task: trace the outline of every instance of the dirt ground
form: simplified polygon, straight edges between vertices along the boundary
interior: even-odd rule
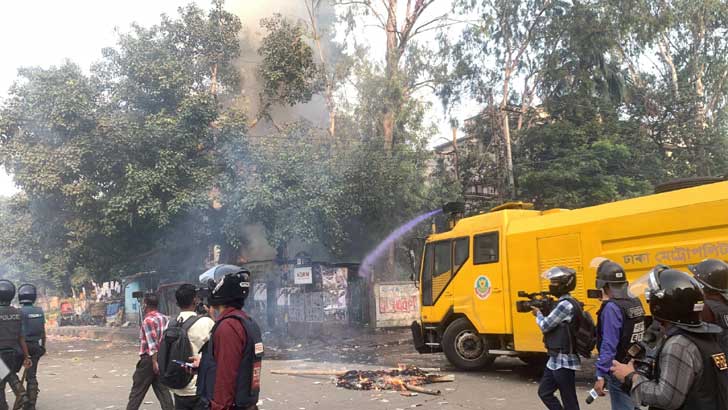
[[[260,410],[298,410],[321,409],[403,410],[412,408],[435,409],[521,409],[526,410],[543,408],[537,396],[537,372],[515,359],[499,359],[493,370],[471,373],[455,372],[440,355],[419,355],[403,340],[394,335],[372,339],[360,344],[345,342],[334,346],[311,342],[306,346],[290,343],[268,350],[265,362],[260,406]],[[68,337],[53,337],[49,342],[49,354],[42,359],[39,373],[40,395],[38,410],[75,410],[124,409],[131,383],[131,378],[137,358],[137,347],[129,342],[100,342]],[[310,377],[271,375],[270,369],[369,369],[395,366],[400,363],[412,364],[424,367],[441,367],[444,373],[455,375],[456,382],[435,385],[443,392],[440,396],[418,395],[414,397],[404,397],[396,392],[353,391],[337,388],[328,377]],[[578,391],[580,397],[586,397],[589,386],[589,371],[580,373]],[[141,408],[150,410],[160,408],[151,390]],[[609,408],[608,398],[601,398],[587,408],[605,410]],[[385,339],[386,343],[377,343],[376,339]]]

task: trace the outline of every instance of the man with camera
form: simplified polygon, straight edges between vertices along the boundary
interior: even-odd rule
[[[605,385],[608,386],[612,410],[632,410],[636,407],[629,394],[621,388],[621,383],[609,373],[613,361],[626,362],[628,357],[627,351],[631,345],[642,340],[645,329],[645,312],[639,299],[630,297],[628,293],[628,283],[624,269],[619,264],[604,258],[595,258],[590,266],[597,268],[596,277],[596,286],[602,295],[602,303],[597,315],[597,346],[599,353],[596,369],[597,380],[593,388],[600,397],[605,395]]]
[[[702,320],[708,323],[713,323],[721,327],[723,331],[719,339],[719,342],[724,352],[728,353],[728,264],[723,261],[716,259],[706,259],[697,265],[689,267],[696,279],[702,284],[705,297],[705,305],[701,315]]]
[[[574,329],[579,307],[578,303],[570,296],[570,292],[576,288],[576,273],[573,269],[566,267],[554,267],[543,273],[541,277],[550,280],[549,293],[559,298],[556,307],[545,317],[539,308],[533,306],[532,311],[540,328],[544,335],[544,341],[549,357],[538,391],[539,397],[549,410],[578,410],[579,406],[576,392],[575,371],[582,369],[580,358],[575,349]],[[563,407],[554,394],[559,389]]]
[[[728,406],[728,364],[725,354],[719,346],[716,336],[722,331],[718,326],[700,321],[700,314],[704,306],[704,296],[699,282],[686,273],[663,266],[659,266],[631,285],[630,290],[632,294],[644,294],[653,316],[664,328],[664,335],[659,342],[654,353],[649,354],[644,362],[622,364],[614,360],[611,372],[630,392],[635,403],[655,409],[725,410]]]

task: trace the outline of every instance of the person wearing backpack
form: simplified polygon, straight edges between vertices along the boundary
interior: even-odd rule
[[[558,266],[545,271],[541,276],[550,281],[549,292],[558,298],[558,302],[548,316],[544,316],[538,308],[531,308],[537,323],[544,335],[544,341],[549,357],[538,390],[539,397],[549,410],[579,410],[578,400],[576,390],[575,372],[581,369],[581,361],[576,349],[576,341],[577,323],[582,314],[581,305],[572,298],[570,292],[576,288],[576,271],[568,267]],[[562,404],[555,396],[556,389],[560,392]]]
[[[614,360],[624,363],[629,361],[627,351],[633,344],[642,341],[645,330],[645,311],[640,300],[629,296],[628,289],[629,284],[623,267],[613,261],[603,258],[595,258],[590,265],[597,269],[596,276],[596,288],[602,291],[602,303],[598,312],[597,333],[599,357],[596,363],[596,375],[597,379],[594,385],[595,392],[600,396],[605,396],[605,385],[608,386],[612,410],[631,410],[638,409],[629,394],[621,388],[622,383],[609,373]]]
[[[187,362],[190,357],[199,357],[202,347],[209,339],[214,323],[212,319],[206,316],[201,316],[196,313],[197,301],[197,289],[192,284],[182,284],[175,293],[176,302],[181,310],[174,324],[169,326],[165,333],[159,353],[160,375],[160,381],[169,387],[174,396],[175,410],[205,410],[209,408],[209,404],[196,393],[196,377],[174,361]]]

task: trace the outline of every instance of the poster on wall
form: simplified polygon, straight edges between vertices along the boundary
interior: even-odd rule
[[[299,285],[312,284],[313,282],[312,271],[312,267],[299,267],[294,269],[294,284]]]
[[[344,267],[332,267],[321,270],[324,293],[324,311],[325,319],[329,321],[347,321],[347,294],[348,284],[347,280],[348,274],[348,269]]]

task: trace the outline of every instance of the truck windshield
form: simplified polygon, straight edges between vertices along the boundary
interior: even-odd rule
[[[448,240],[430,243],[426,245],[422,266],[421,279],[422,301],[422,306],[432,306],[437,299],[460,269],[469,257],[469,238],[465,237],[452,240]]]

